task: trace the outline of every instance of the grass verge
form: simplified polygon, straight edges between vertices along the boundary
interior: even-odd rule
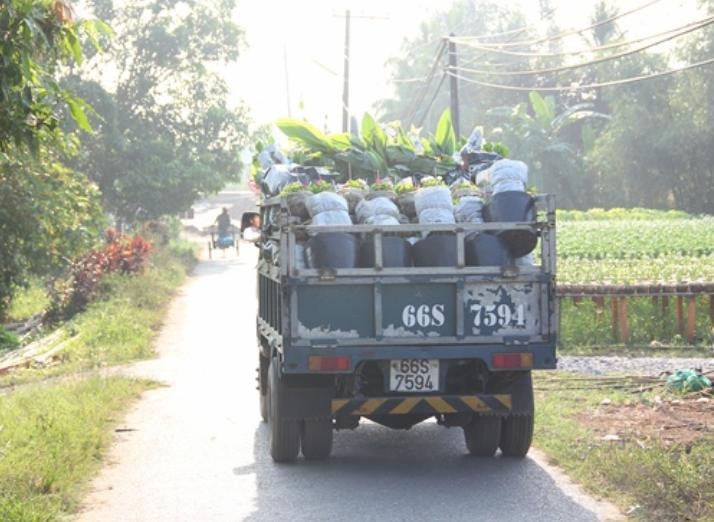
[[[149,268],[143,274],[126,276],[114,275],[106,278],[101,298],[91,304],[82,312],[60,327],[61,331],[53,340],[61,348],[50,366],[43,368],[32,368],[16,370],[0,378],[0,387],[26,383],[63,374],[125,363],[134,360],[148,358],[153,355],[152,341],[163,321],[169,301],[174,292],[184,281],[188,271],[195,263],[194,244],[174,241],[169,246],[158,249],[152,255]]]
[[[607,423],[607,416],[601,415],[604,403],[615,412],[619,407],[645,411],[656,408],[663,395],[662,389],[639,393],[593,387],[583,383],[573,386],[573,381],[549,377],[540,377],[536,380],[537,396],[537,418],[534,444],[545,452],[553,463],[561,467],[573,478],[595,494],[606,497],[617,504],[634,518],[641,520],[714,520],[714,483],[711,479],[711,471],[714,467],[714,438],[711,431],[704,430],[701,435],[685,444],[664,440],[667,426],[637,426],[638,418],[634,415],[628,421],[630,432],[607,438],[586,423],[586,419],[596,417],[600,423]],[[683,404],[682,398],[673,398],[673,404]],[[643,431],[651,435],[642,435]]]
[[[86,483],[99,466],[101,456],[111,441],[113,422],[141,392],[153,385],[146,382],[121,378],[98,379],[94,378],[84,381],[37,387],[0,397],[0,520],[7,522],[28,522],[53,521],[76,509]]]

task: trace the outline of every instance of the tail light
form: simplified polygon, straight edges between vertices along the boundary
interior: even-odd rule
[[[525,369],[533,367],[533,354],[529,352],[525,352],[521,353],[497,353],[492,356],[492,367],[499,369]]]

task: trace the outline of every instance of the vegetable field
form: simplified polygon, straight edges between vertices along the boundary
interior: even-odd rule
[[[641,282],[661,282],[670,283],[700,281],[714,282],[714,217],[689,217],[676,212],[674,218],[667,212],[647,211],[635,209],[631,211],[620,210],[609,217],[603,217],[604,211],[572,212],[559,216],[558,229],[558,281],[562,283],[602,283],[625,284]]]
[[[607,211],[595,209],[586,212],[576,211],[558,212],[558,284],[615,285],[623,287],[638,283],[668,284],[701,282],[714,284],[714,216],[698,217],[679,212],[666,212],[641,209]],[[682,298],[670,301],[666,298],[648,297],[627,298],[628,344],[655,346],[695,344],[703,347],[712,345],[713,332],[711,296],[699,296],[692,311],[692,334],[688,343],[683,333],[687,310],[682,311]],[[600,304],[589,299],[561,299],[561,348],[567,350],[618,343],[617,324],[609,303],[600,298]]]

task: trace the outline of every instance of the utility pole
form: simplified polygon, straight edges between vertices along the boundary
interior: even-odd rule
[[[350,11],[348,8],[345,12],[345,33],[344,56],[343,85],[343,93],[342,102],[343,106],[342,115],[342,132],[345,133],[349,132],[349,84],[350,52],[350,22],[351,16]]]
[[[343,105],[342,116],[342,132],[346,133],[350,131],[350,117],[349,92],[350,70],[350,28],[352,18],[358,19],[379,20],[387,20],[390,18],[383,16],[361,15],[352,16],[349,8],[344,15],[332,15],[335,17],[345,16],[345,32],[344,55],[343,86],[342,105]]]
[[[458,78],[456,77],[457,59],[456,45],[453,39],[449,39],[448,46],[448,69],[451,73],[450,75],[450,100],[452,123],[454,131],[458,140],[460,136],[460,116],[459,109],[458,86]],[[450,33],[450,37],[455,37],[454,33]]]

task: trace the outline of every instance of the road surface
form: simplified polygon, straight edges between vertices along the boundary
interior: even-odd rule
[[[256,367],[254,268],[257,254],[253,245],[243,244],[239,259],[233,251],[202,262],[175,300],[157,343],[158,359],[136,364],[130,373],[162,381],[165,385],[149,392],[120,424],[109,461],[92,485],[77,520],[102,522],[157,521],[444,520],[588,521],[615,517],[615,510],[584,495],[535,456],[524,459],[480,459],[467,456],[461,429],[446,429],[430,422],[406,431],[394,431],[367,422],[356,430],[336,432],[333,456],[329,461],[275,465],[268,455],[268,427],[260,421],[255,383]],[[223,201],[206,207],[205,213],[216,213]],[[244,200],[234,208],[249,208]]]

